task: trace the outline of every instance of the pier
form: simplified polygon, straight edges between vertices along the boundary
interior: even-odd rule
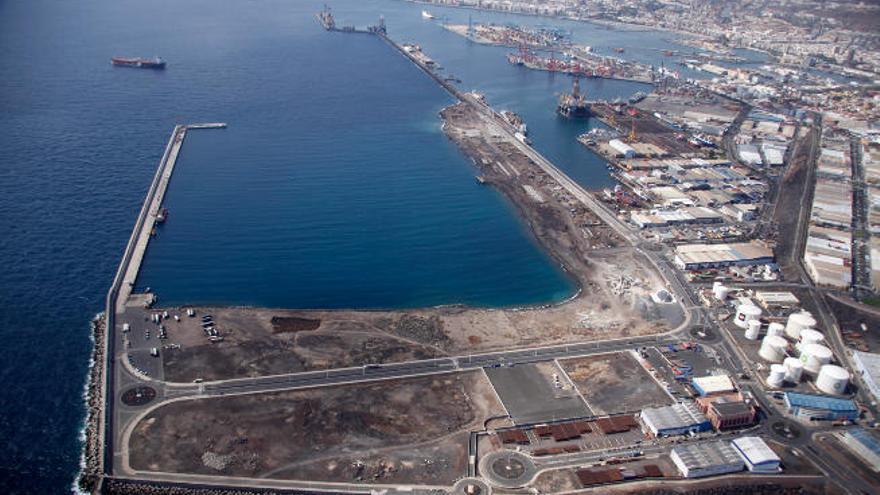
[[[114,455],[114,432],[113,427],[115,391],[116,330],[116,313],[123,308],[130,297],[145,254],[182,145],[188,129],[211,129],[226,128],[226,123],[202,123],[204,124],[176,125],[167,144],[128,242],[119,266],[106,298],[106,327],[103,335],[104,363],[95,363],[100,369],[103,390],[104,412],[98,419],[97,431],[102,435],[100,442],[103,446],[104,454],[100,468],[106,476],[112,474]]]
[[[515,137],[517,130],[497,112],[483,100],[470,93],[463,92],[436,73],[413,54],[408,51],[401,45],[392,40],[384,33],[377,33],[380,38],[402,54],[439,84],[443,88],[459,101],[475,108],[485,119],[489,120],[507,134],[513,144],[526,156],[535,162],[535,164],[551,177],[561,186],[590,209],[604,222],[630,244],[637,244],[638,240],[631,230],[618,219],[614,213],[610,211],[581,186],[575,182],[542,155],[533,148]]]

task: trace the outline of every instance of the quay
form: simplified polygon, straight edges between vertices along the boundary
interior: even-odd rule
[[[113,475],[114,445],[114,419],[116,342],[116,313],[123,309],[131,294],[144,257],[153,230],[186,134],[188,129],[217,129],[227,127],[226,123],[199,123],[187,125],[176,125],[167,144],[127,244],[121,261],[106,298],[106,322],[102,342],[94,345],[102,345],[105,351],[103,363],[95,363],[93,372],[101,375],[103,411],[98,415],[96,433],[102,437],[97,442],[103,446],[103,455],[99,462],[98,470],[106,476]]]
[[[542,155],[533,148],[515,137],[518,131],[497,112],[483,100],[472,93],[464,93],[447,81],[422,62],[419,58],[399,44],[389,38],[386,33],[375,33],[384,41],[396,49],[435,81],[455,98],[461,102],[473,107],[485,118],[507,133],[512,143],[525,155],[566,190],[591,210],[603,221],[631,245],[636,245],[640,241],[630,229],[618,219],[616,215],[598,201],[585,189],[570,178]]]

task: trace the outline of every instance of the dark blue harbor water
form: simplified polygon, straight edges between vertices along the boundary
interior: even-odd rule
[[[103,308],[104,297],[170,131],[177,122],[228,121],[229,130],[193,132],[188,138],[167,200],[172,214],[151,251],[142,282],[151,284],[165,299],[287,306],[411,306],[459,302],[483,305],[520,304],[560,299],[571,293],[571,284],[531,240],[502,197],[474,183],[472,167],[439,132],[436,112],[451,101],[427,79],[377,40],[322,33],[312,16],[322,1],[256,0],[85,0],[78,2],[19,0],[0,3],[0,223],[0,332],[2,336],[0,493],[63,493],[69,490],[78,469],[83,408],[81,396],[90,348],[88,320]],[[519,111],[527,120],[536,146],[581,182],[596,188],[610,183],[603,164],[572,140],[592,123],[561,121],[552,113],[556,94],[569,88],[570,79],[508,66],[500,48],[476,46],[420,19],[421,7],[397,1],[345,0],[332,5],[341,18],[364,24],[383,12],[395,39],[417,41],[470,89],[484,91],[494,105]],[[570,23],[577,36],[594,36],[594,46],[666,46],[661,33],[623,32]],[[112,55],[149,56],[159,54],[169,61],[167,72],[112,68],[108,61]],[[595,96],[628,96],[642,86],[604,81],[585,85]],[[475,20],[543,22],[536,19],[474,13]],[[467,11],[448,11],[466,23]]]

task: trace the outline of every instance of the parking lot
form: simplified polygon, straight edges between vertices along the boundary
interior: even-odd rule
[[[666,386],[668,391],[677,398],[692,397],[692,392],[688,384],[691,378],[715,374],[719,367],[714,354],[711,349],[702,346],[698,346],[688,349],[684,349],[680,346],[674,346],[674,351],[665,346],[660,348],[652,347],[640,351],[642,356],[654,369],[654,373],[662,385]]]
[[[516,425],[590,416],[592,412],[583,401],[576,390],[565,377],[563,372],[552,362],[525,364],[484,369],[497,394]],[[560,380],[559,387],[554,382],[553,374],[558,374]]]

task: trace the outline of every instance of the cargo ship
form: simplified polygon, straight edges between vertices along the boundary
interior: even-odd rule
[[[157,69],[161,70],[166,68],[166,63],[163,59],[156,57],[150,59],[140,58],[113,57],[111,61],[114,66],[128,67],[152,69]]]

